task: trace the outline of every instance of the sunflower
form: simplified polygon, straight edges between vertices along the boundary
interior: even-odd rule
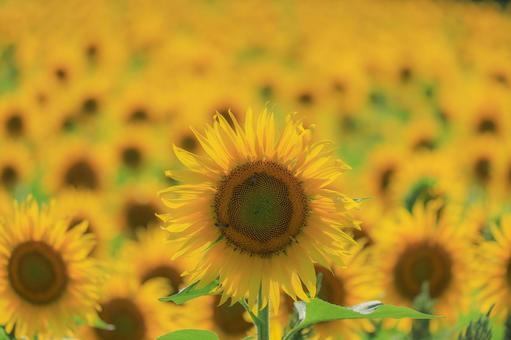
[[[430,296],[435,302],[435,313],[446,316],[450,320],[456,319],[456,309],[466,307],[470,268],[473,258],[471,244],[460,225],[459,214],[457,223],[450,217],[454,214],[448,213],[441,214],[439,218],[437,213],[441,202],[437,201],[432,201],[427,204],[416,204],[413,208],[413,215],[404,209],[397,212],[395,216],[385,219],[375,235],[375,251],[378,268],[385,293],[384,301],[391,304],[411,306],[416,296],[420,293],[423,283],[428,282]]]
[[[129,125],[118,131],[112,146],[114,148],[113,152],[117,160],[118,167],[137,173],[142,172],[147,166],[156,161],[157,152],[156,154],[157,146],[154,142],[157,138],[152,137],[153,131],[143,125]]]
[[[82,60],[78,51],[74,50],[72,46],[67,45],[60,43],[58,40],[50,39],[54,41],[47,41],[47,44],[58,48],[49,49],[43,59],[43,68],[46,70],[48,86],[57,89],[65,89],[76,83],[78,79],[81,79],[86,70],[86,62]]]
[[[69,189],[87,190],[95,192],[103,192],[107,187],[108,179],[110,178],[112,169],[109,165],[112,161],[106,149],[103,145],[92,144],[83,138],[81,139],[75,136],[65,137],[55,139],[47,145],[42,145],[38,153],[43,157],[50,156],[48,163],[50,167],[46,173],[45,183],[51,192],[56,192]]]
[[[169,212],[161,215],[174,248],[174,257],[190,253],[199,255],[191,271],[191,282],[200,281],[199,285],[206,285],[218,277],[222,290],[221,304],[230,297],[234,302],[246,297],[250,306],[256,305],[258,293],[261,289],[262,305],[266,305],[270,296],[273,302],[274,310],[278,310],[281,288],[294,299],[309,300],[316,290],[315,262],[327,268],[333,264],[342,264],[348,244],[355,242],[342,229],[359,226],[348,213],[349,209],[356,206],[356,202],[334,189],[332,184],[349,166],[334,158],[327,142],[311,143],[310,130],[304,128],[301,122],[289,116],[282,134],[277,136],[273,115],[265,111],[257,116],[248,110],[243,128],[232,114],[233,127],[221,114],[216,116],[212,125],[208,126],[203,134],[193,130],[205,153],[204,157],[195,155],[175,146],[176,157],[190,170],[182,177],[183,183],[163,190],[160,195]]]
[[[371,250],[363,247],[363,242],[356,245],[352,250],[353,253],[347,261],[346,268],[342,268],[336,267],[331,270],[326,270],[320,267],[316,267],[316,271],[322,275],[321,286],[318,297],[327,302],[343,306],[350,306],[371,300],[380,299],[381,291],[375,279],[375,269],[370,260],[370,254]],[[358,332],[362,330],[370,330],[371,326],[369,322],[357,320],[344,320],[323,323],[319,324],[314,327],[315,339],[355,339]],[[285,321],[293,310],[292,300],[288,298],[283,306],[281,313],[285,315],[281,319],[286,325],[290,320]]]
[[[143,80],[136,83],[141,85],[131,85],[122,91],[120,95],[114,99],[109,108],[116,116],[121,123],[138,124],[151,122],[153,123],[159,121],[162,115],[161,108],[161,99],[156,92],[151,90]]]
[[[24,145],[17,143],[0,141],[3,151],[0,155],[0,188],[9,191],[15,190],[20,185],[27,185],[32,176],[32,170],[34,166],[30,153]]]
[[[367,195],[376,199],[385,206],[391,207],[395,205],[397,200],[396,183],[405,165],[405,158],[406,152],[398,147],[389,145],[385,145],[376,149],[371,153],[369,161],[365,168],[365,172],[362,176],[363,186],[367,188]]]
[[[117,225],[113,222],[103,205],[104,200],[102,196],[88,191],[70,190],[66,190],[59,193],[58,198],[59,205],[57,207],[58,213],[69,221],[68,228],[71,230],[86,220],[87,224],[86,233],[94,235],[96,242],[95,246],[91,250],[91,256],[98,258],[107,258],[109,247],[109,243],[120,230]]]
[[[480,257],[478,261],[479,265],[478,275],[475,275],[476,285],[480,290],[479,295],[481,306],[481,310],[488,310],[493,304],[495,307],[495,314],[500,318],[505,317],[510,311],[509,306],[511,302],[511,215],[507,214],[501,217],[499,227],[494,222],[491,227],[491,233],[495,240],[487,241],[482,243],[479,250]]]
[[[0,127],[1,135],[6,139],[16,140],[20,139],[29,138],[34,134],[34,108],[26,104],[24,96],[18,95],[20,96],[13,96],[3,101],[0,105]]]
[[[184,321],[194,313],[186,315],[181,312],[180,306],[163,303],[157,300],[167,294],[169,287],[163,279],[153,279],[141,285],[132,277],[128,276],[124,273],[117,272],[105,283],[100,301],[101,310],[99,316],[101,320],[116,327],[112,330],[86,327],[81,330],[81,338],[85,339],[132,340],[145,340],[154,339],[168,332],[182,328],[190,325]],[[119,268],[117,264],[112,268]]]
[[[182,259],[170,261],[168,250],[165,241],[166,232],[159,228],[153,228],[148,230],[137,230],[136,241],[131,241],[123,247],[121,256],[125,263],[129,264],[129,269],[134,271],[134,275],[138,280],[142,284],[154,278],[162,278],[167,279],[170,289],[167,295],[175,293],[189,284],[181,274],[187,269],[186,260]],[[144,253],[144,257],[139,255]]]
[[[501,189],[502,184],[501,179],[505,176],[501,176],[504,171],[504,145],[491,136],[486,135],[478,137],[472,138],[467,146],[465,140],[458,143],[453,143],[451,153],[452,157],[458,157],[462,160],[456,163],[460,167],[456,171],[465,177],[465,183],[466,187],[481,190],[489,194],[493,194]],[[459,146],[462,145],[468,151],[459,156]]]
[[[442,199],[444,203],[453,202],[459,203],[464,199],[465,187],[462,181],[456,180],[458,172],[456,168],[457,164],[451,158],[449,153],[439,151],[428,153],[411,155],[401,169],[400,176],[394,181],[395,192],[400,201],[406,208],[411,209],[417,200],[426,202],[436,199]]]
[[[156,215],[163,210],[163,206],[155,193],[160,184],[148,180],[140,182],[144,184],[128,184],[122,189],[120,197],[116,192],[111,198],[113,204],[116,208],[118,223],[122,230],[128,235],[132,237],[140,230],[157,226],[161,222]]]
[[[248,315],[243,307],[238,302],[232,305],[228,304],[220,304],[221,296],[217,295],[197,299],[197,304],[201,306],[201,310],[204,312],[203,316],[202,327],[216,333],[220,339],[231,340],[236,340],[241,339],[254,333],[255,329]]]
[[[506,114],[507,110],[505,95],[503,95],[496,86],[486,86],[482,87],[478,82],[472,90],[472,95],[467,97],[469,98],[469,106],[467,114],[462,117],[466,120],[462,122],[461,126],[469,130],[467,136],[485,135],[495,137],[505,137],[505,131],[508,131],[511,126],[511,122],[509,118]]]
[[[68,222],[55,215],[54,207],[40,207],[30,197],[26,202],[14,205],[12,213],[0,220],[1,237],[0,242],[0,287],[0,324],[4,324],[7,332],[14,332],[16,338],[37,336],[42,339],[71,336],[76,325],[75,321],[77,317],[87,320],[94,316],[97,308],[99,273],[97,263],[87,256],[94,245],[93,236],[83,235],[88,225],[82,222],[72,230],[68,230]]]

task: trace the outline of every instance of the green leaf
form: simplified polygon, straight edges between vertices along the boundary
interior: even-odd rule
[[[181,330],[168,333],[157,338],[157,340],[219,340],[219,337],[213,332],[205,330],[195,329],[188,329],[184,330]]]
[[[292,335],[303,329],[318,323],[335,320],[350,319],[375,319],[388,318],[399,319],[403,318],[426,319],[433,319],[439,317],[419,312],[409,308],[382,304],[376,301],[365,303],[351,307],[344,307],[332,304],[315,297],[310,303],[299,302],[295,303],[295,307],[298,311],[300,322],[286,335],[284,339],[291,339]]]
[[[160,298],[160,301],[167,302],[173,302],[179,305],[183,304],[188,301],[201,296],[208,295],[219,285],[219,280],[215,280],[206,286],[202,288],[196,288],[198,281],[182,289],[177,293],[168,297]]]
[[[6,332],[3,327],[0,327],[0,340],[10,340],[11,338]]]

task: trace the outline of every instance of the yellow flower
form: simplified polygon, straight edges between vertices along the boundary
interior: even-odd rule
[[[18,95],[19,96],[13,95],[2,100],[0,104],[0,136],[6,139],[17,140],[27,139],[33,137],[35,133],[34,122],[37,116],[35,113],[35,106],[27,104],[26,100],[22,94]]]
[[[14,190],[19,186],[28,184],[33,174],[34,164],[32,160],[32,156],[28,149],[23,144],[12,142],[8,142],[0,141],[2,148],[2,153],[0,153],[0,190],[2,189],[8,191]]]
[[[479,263],[477,275],[474,275],[477,287],[480,289],[479,296],[481,303],[481,310],[486,311],[493,305],[495,305],[495,314],[500,318],[504,318],[510,310],[509,306],[511,302],[511,215],[508,214],[501,217],[500,224],[500,228],[494,224],[491,227],[491,231],[495,240],[483,242],[478,250],[480,256],[478,262]]]
[[[45,184],[50,192],[58,192],[62,190],[75,189],[92,191],[93,192],[104,192],[108,187],[112,169],[110,165],[112,161],[107,149],[101,145],[93,144],[86,140],[74,136],[68,137],[56,138],[47,145],[43,145],[38,151],[41,157],[45,159],[49,158],[48,165],[49,168],[46,173]]]
[[[250,306],[255,306],[258,293],[261,289],[263,306],[270,298],[278,311],[281,288],[294,299],[308,300],[316,291],[315,263],[325,267],[335,264],[342,265],[348,243],[355,242],[342,230],[347,227],[359,227],[347,213],[356,203],[335,189],[333,184],[348,166],[333,157],[329,144],[325,142],[312,143],[310,133],[300,122],[288,117],[284,130],[278,135],[273,115],[266,111],[256,116],[248,110],[243,128],[232,114],[233,128],[222,115],[217,115],[212,126],[208,126],[203,134],[193,130],[205,152],[205,156],[197,156],[178,147],[174,147],[177,158],[189,169],[181,176],[185,183],[162,190],[161,195],[169,213],[161,215],[174,248],[174,257],[190,253],[199,255],[191,271],[191,281],[200,281],[200,285],[206,285],[218,277],[222,293],[221,304],[230,297],[234,302],[246,298]]]
[[[187,259],[179,259],[171,261],[169,255],[165,239],[166,231],[159,228],[152,228],[148,230],[138,230],[136,237],[137,241],[131,241],[123,247],[121,257],[124,263],[128,265],[127,269],[132,271],[137,279],[142,284],[153,278],[162,278],[167,279],[170,289],[165,295],[170,295],[175,293],[189,284],[181,274],[188,268],[187,263]]]
[[[216,333],[220,339],[231,340],[236,340],[241,339],[256,331],[248,314],[242,306],[238,303],[232,305],[226,304],[220,305],[221,296],[215,294],[214,296],[202,297],[192,302],[199,306],[200,313],[202,318],[201,327],[202,328],[210,330]]]
[[[32,338],[37,335],[41,339],[57,338],[73,335],[76,316],[88,321],[95,313],[97,308],[99,273],[96,262],[87,256],[95,243],[91,235],[83,235],[88,225],[83,223],[68,231],[68,221],[58,218],[53,211],[54,207],[40,207],[31,198],[25,202],[14,206],[12,213],[0,220],[0,313],[0,324],[4,324],[8,333],[13,331],[17,339],[25,336]]]
[[[393,145],[386,145],[376,149],[370,154],[370,158],[365,170],[365,172],[362,176],[363,186],[367,188],[363,196],[374,197],[378,202],[387,207],[392,207],[396,205],[398,199],[395,186],[398,179],[406,163],[405,159],[406,151],[401,147],[397,147]]]
[[[102,259],[108,257],[109,243],[118,232],[120,228],[113,222],[111,217],[107,212],[103,204],[104,200],[103,196],[91,192],[72,190],[66,190],[58,194],[58,203],[57,210],[60,215],[69,221],[68,227],[72,229],[83,222],[87,222],[87,226],[86,233],[93,234],[97,242],[91,250],[91,256]]]
[[[375,234],[375,250],[377,265],[380,274],[378,280],[381,280],[385,294],[383,302],[399,305],[411,306],[415,297],[419,294],[423,283],[427,281],[429,285],[429,293],[431,297],[435,301],[434,310],[436,314],[445,316],[452,321],[457,317],[456,312],[466,307],[467,293],[470,289],[469,285],[470,265],[473,261],[471,244],[460,225],[459,214],[457,222],[453,221],[452,213],[446,212],[438,214],[442,202],[433,201],[426,205],[421,203],[414,206],[412,215],[403,208],[390,218],[386,219]]]
[[[124,231],[129,237],[134,237],[138,230],[155,227],[161,223],[157,216],[157,214],[163,211],[163,205],[155,193],[158,190],[159,184],[149,180],[139,182],[141,184],[129,184],[118,192],[112,192],[111,195],[112,204],[115,205],[115,210],[117,217],[117,223],[120,227],[120,230]]]
[[[161,302],[157,299],[166,295],[169,288],[163,279],[153,279],[141,285],[132,277],[117,273],[106,282],[100,303],[101,309],[99,313],[100,319],[114,326],[115,330],[107,330],[90,327],[86,327],[81,330],[81,339],[100,339],[119,340],[129,339],[152,340],[168,332],[177,330],[186,325],[185,320],[193,316],[193,314],[184,315],[179,306]]]
[[[353,255],[346,261],[346,268],[335,267],[332,271],[319,267],[315,269],[322,274],[321,287],[318,297],[327,302],[343,306],[350,306],[369,301],[381,298],[381,290],[378,283],[375,279],[375,270],[374,266],[370,260],[370,249],[364,248],[363,243],[359,243],[352,249]],[[340,320],[321,323],[314,326],[315,339],[355,339],[359,331],[371,329],[371,325],[367,320],[363,321],[359,320]],[[292,300],[288,299],[284,309],[283,314],[289,315],[293,310]],[[285,317],[280,320],[288,324],[289,320]]]

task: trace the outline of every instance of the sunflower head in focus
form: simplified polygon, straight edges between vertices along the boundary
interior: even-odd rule
[[[222,115],[216,115],[212,125],[208,125],[203,133],[193,130],[205,153],[201,157],[175,146],[176,157],[188,168],[181,177],[183,183],[163,190],[160,195],[169,212],[161,215],[175,250],[174,257],[186,254],[198,254],[191,273],[191,281],[200,281],[199,285],[206,285],[218,277],[222,294],[220,304],[230,297],[234,302],[246,297],[250,306],[255,306],[259,290],[265,306],[270,296],[274,309],[278,309],[281,289],[294,299],[299,298],[306,301],[316,294],[316,278],[314,263],[328,268],[333,264],[342,264],[348,244],[355,242],[343,229],[358,226],[348,213],[349,209],[356,206],[355,202],[336,189],[335,182],[348,166],[334,158],[329,144],[325,142],[312,143],[310,130],[304,128],[301,122],[289,116],[282,132],[278,133],[273,115],[267,112],[255,115],[249,110],[243,127],[232,114],[232,127]]]
[[[52,207],[40,207],[31,198],[25,202],[15,205],[11,213],[0,220],[0,293],[0,324],[4,324],[7,332],[14,332],[15,338],[27,337],[32,338],[37,335],[40,339],[57,338],[73,335],[76,317],[89,321],[95,314],[97,308],[99,273],[97,263],[87,256],[95,244],[92,236],[83,234],[88,226],[84,222],[69,231],[67,221],[57,218]]]

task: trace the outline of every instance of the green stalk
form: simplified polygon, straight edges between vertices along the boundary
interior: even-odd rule
[[[262,306],[263,301],[262,296],[262,290],[260,288],[258,298],[258,317],[259,321],[256,325],[257,329],[257,340],[269,340],[269,307],[270,301],[268,297],[268,302],[264,308]]]

